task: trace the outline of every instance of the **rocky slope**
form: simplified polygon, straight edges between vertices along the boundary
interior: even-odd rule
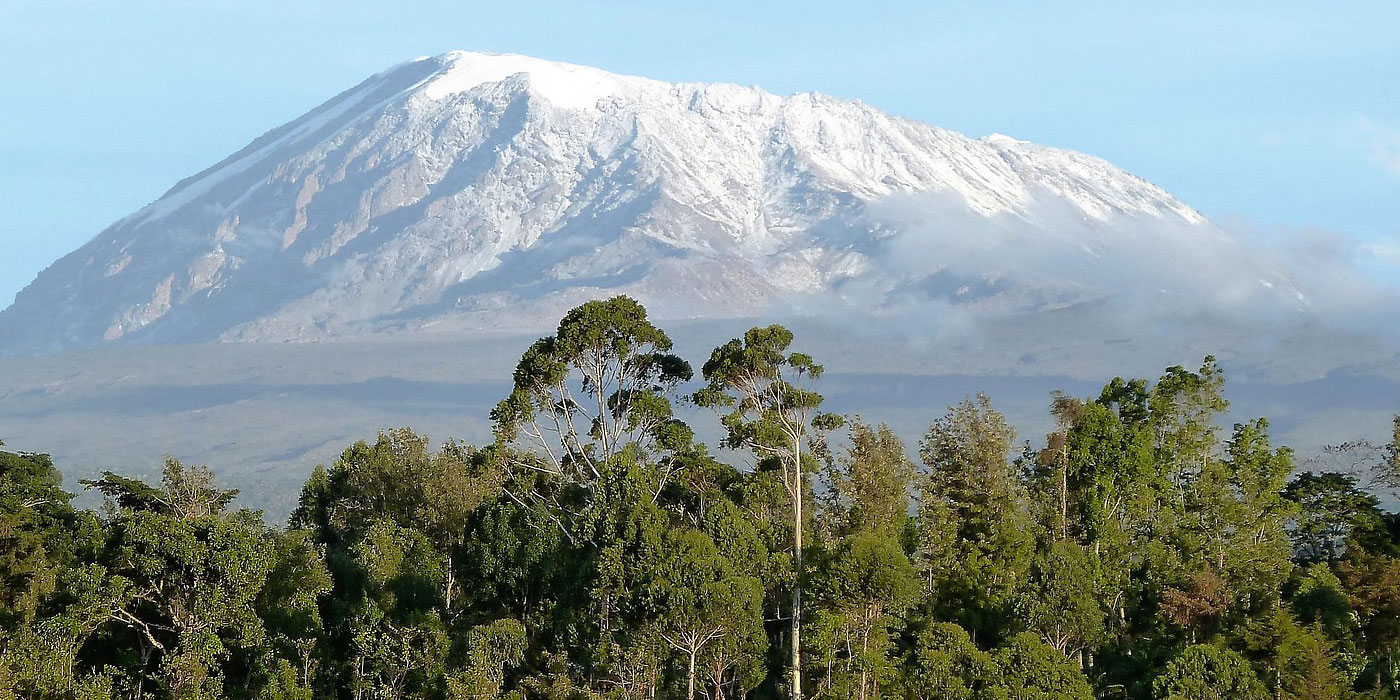
[[[638,295],[665,318],[729,317],[824,308],[828,299],[855,299],[871,309],[934,302],[1022,308],[1082,302],[1108,293],[1086,281],[1123,266],[1102,260],[1142,255],[1143,247],[1124,243],[1151,239],[1170,249],[1207,249],[1226,240],[1202,216],[1160,188],[1094,157],[995,135],[980,139],[884,113],[864,104],[811,93],[780,97],[752,88],[721,84],[674,84],[519,56],[457,52],[402,64],[370,78],[170,190],[44,271],[0,317],[0,353],[39,353],[115,342],[200,342],[214,340],[304,340],[426,328],[475,329],[541,324],[582,298],[620,292]],[[1035,240],[1069,256],[1057,273],[1019,280],[1017,267],[998,268],[1002,249]],[[1244,275],[1247,285],[1272,284],[1265,271]]]

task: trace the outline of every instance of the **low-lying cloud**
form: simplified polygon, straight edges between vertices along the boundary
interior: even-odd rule
[[[1079,209],[1048,195],[1023,214],[986,217],[970,210],[957,195],[921,194],[889,197],[869,205],[853,239],[869,241],[869,231],[877,231],[876,242],[852,244],[869,261],[868,271],[834,286],[836,299],[808,300],[809,309],[841,304],[868,312],[852,329],[888,332],[893,328],[910,337],[934,342],[1019,343],[1031,354],[1058,343],[1135,343],[1150,347],[1175,344],[1188,354],[1199,349],[1250,357],[1251,362],[1278,362],[1285,354],[1313,355],[1312,372],[1325,372],[1328,365],[1392,357],[1400,329],[1393,319],[1400,300],[1400,266],[1392,256],[1400,247],[1395,241],[1367,241],[1323,229],[1267,230],[1238,222],[1191,224],[1176,216],[1115,215],[1103,220],[1085,217]],[[1025,327],[1024,338],[1015,336],[1015,327]]]

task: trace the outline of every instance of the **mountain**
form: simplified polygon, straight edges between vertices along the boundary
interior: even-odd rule
[[[455,52],[412,61],[379,73],[176,186],[42,272],[0,316],[0,353],[46,353],[114,342],[299,341],[405,331],[451,331],[543,325],[580,299],[621,292],[639,296],[662,318],[720,318],[782,313],[819,313],[835,302],[870,310],[1041,309],[1088,303],[1113,295],[1115,275],[1127,286],[1143,286],[1147,267],[1166,269],[1146,286],[1187,299],[1201,292],[1195,274],[1276,295],[1286,304],[1305,301],[1277,272],[1237,265],[1230,240],[1202,216],[1153,184],[1091,156],[996,135],[979,139],[884,113],[863,103],[808,93],[784,97],[736,85],[669,83],[521,56]]]

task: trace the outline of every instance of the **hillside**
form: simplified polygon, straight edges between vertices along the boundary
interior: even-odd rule
[[[539,329],[579,300],[624,291],[646,302],[659,318],[729,318],[774,312],[825,313],[834,303],[934,318],[948,305],[983,311],[1055,308],[1114,295],[1117,279],[1140,283],[1145,259],[1173,256],[1157,285],[1186,298],[1199,292],[1198,278],[1298,303],[1287,282],[1262,265],[1243,265],[1228,236],[1165,191],[1098,158],[996,135],[980,139],[890,115],[862,103],[808,93],[779,98],[755,88],[721,84],[674,84],[519,56],[456,52],[394,66],[265,135],[112,226],[40,274],[0,316],[0,353],[39,354],[115,342],[300,341],[430,328],[447,333],[503,328]],[[1017,249],[1037,251],[1033,270],[1006,260]]]

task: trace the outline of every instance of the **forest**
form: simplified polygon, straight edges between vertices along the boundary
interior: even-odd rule
[[[821,365],[784,326],[756,327],[716,348],[699,368],[672,353],[672,342],[634,299],[617,297],[579,305],[521,355],[510,393],[494,408],[491,444],[432,443],[408,429],[387,430],[310,474],[288,523],[272,526],[218,484],[211,469],[167,460],[158,484],[109,472],[78,485],[103,496],[100,510],[77,508],[55,464],[43,454],[0,451],[0,700],[193,699],[777,699],[1044,700],[1106,698],[1205,700],[1400,698],[1400,516],[1390,510],[1400,479],[1400,417],[1391,442],[1339,444],[1318,462],[1273,444],[1263,417],[1227,425],[1225,378],[1215,359],[1166,369],[1156,380],[1112,378],[1097,396],[1047,396],[1056,427],[1049,436],[1018,436],[985,395],[930,410],[928,430],[911,446],[882,424],[822,411]],[[722,440],[707,447],[678,415],[683,405],[705,409]]]

